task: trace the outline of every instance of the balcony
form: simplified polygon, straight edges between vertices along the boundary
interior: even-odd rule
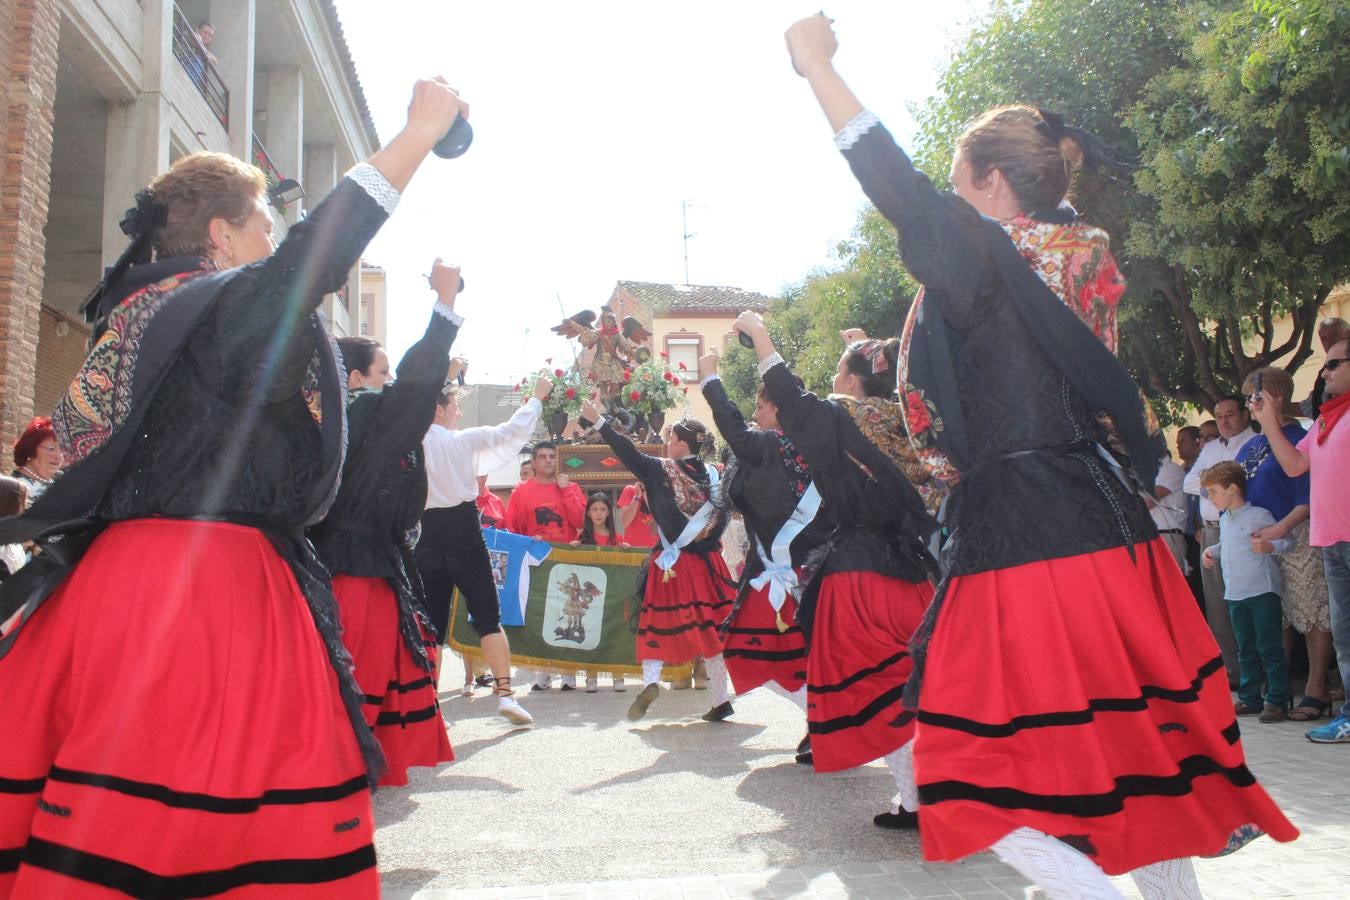
[[[222,126],[229,132],[229,92],[198,39],[194,30],[182,10],[175,3],[172,39],[173,53],[183,67]]]

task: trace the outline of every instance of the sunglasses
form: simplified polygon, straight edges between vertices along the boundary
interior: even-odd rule
[[[1322,369],[1325,371],[1333,371],[1341,365],[1347,362],[1347,358],[1329,358],[1324,361]]]

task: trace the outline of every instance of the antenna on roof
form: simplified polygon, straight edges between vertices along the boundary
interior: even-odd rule
[[[696,236],[696,233],[688,232],[687,221],[687,211],[689,204],[682,200],[682,224],[684,255],[685,284],[690,285],[689,271],[688,250],[688,242],[690,238]]]

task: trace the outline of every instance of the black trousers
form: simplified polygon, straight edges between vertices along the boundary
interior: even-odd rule
[[[452,596],[457,587],[463,596],[476,632],[481,637],[501,631],[499,601],[488,552],[482,536],[476,504],[472,501],[453,507],[426,510],[422,520],[422,534],[415,552],[416,563],[423,583],[429,615],[436,630],[438,643],[445,644],[449,631]]]

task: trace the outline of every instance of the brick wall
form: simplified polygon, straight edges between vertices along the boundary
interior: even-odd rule
[[[72,321],[51,308],[42,306],[40,319],[39,354],[41,362],[36,372],[34,407],[34,415],[50,415],[56,404],[66,392],[74,375],[86,358],[89,331],[80,324]]]
[[[45,248],[44,231],[47,219],[60,16],[56,0],[0,0],[0,159],[0,446],[9,444],[32,413]]]

